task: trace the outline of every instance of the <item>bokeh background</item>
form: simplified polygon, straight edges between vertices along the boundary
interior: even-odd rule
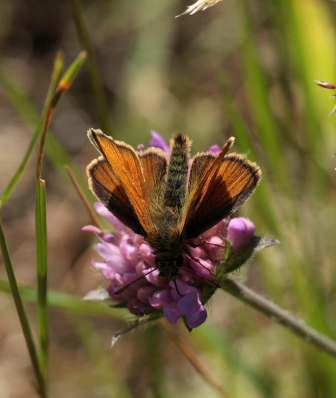
[[[79,297],[105,282],[91,266],[91,257],[97,258],[91,237],[80,229],[91,221],[63,168],[65,163],[71,164],[84,188],[86,166],[97,154],[85,135],[89,127],[96,127],[134,146],[149,143],[152,128],[168,139],[176,131],[192,137],[194,154],[216,143],[222,145],[231,134],[236,137],[235,149],[261,165],[264,177],[258,190],[240,212],[256,224],[258,234],[279,239],[282,243],[257,255],[250,267],[246,284],[325,334],[336,338],[336,239],[336,193],[335,188],[336,116],[328,117],[336,101],[328,97],[334,92],[315,86],[314,79],[336,83],[335,52],[336,28],[336,2],[320,0],[225,0],[203,12],[174,19],[193,2],[177,0],[95,0],[77,1],[0,0],[0,194],[4,191],[18,167],[28,147],[46,96],[57,51],[62,50],[68,66],[83,48],[77,27],[78,15],[84,17],[97,60],[97,82],[101,82],[103,97],[93,87],[88,61],[58,105],[51,125],[42,175],[46,181],[49,249],[49,285],[51,290]],[[158,325],[128,333],[111,349],[111,337],[127,323],[99,314],[99,310],[64,309],[56,297],[51,310],[50,397],[216,397],[220,394],[202,378]],[[180,329],[210,371],[232,398],[327,398],[336,397],[336,361],[223,292],[218,292],[212,300],[208,322],[189,334]],[[34,182],[36,158],[35,152],[22,179],[0,213],[18,281],[23,286],[36,287],[35,220]],[[8,292],[5,271],[1,265],[0,322],[0,394],[3,398],[36,397],[30,363],[12,297]],[[26,302],[33,330],[36,324],[36,305]]]

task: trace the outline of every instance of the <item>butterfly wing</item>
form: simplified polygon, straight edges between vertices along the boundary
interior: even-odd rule
[[[148,193],[150,201],[146,206],[147,210],[150,214],[154,213],[160,208],[162,201],[163,196],[165,191],[164,188],[166,181],[167,170],[168,160],[167,156],[161,149],[155,148],[151,148],[139,153],[139,158],[145,181],[146,190]]]
[[[191,168],[189,182],[189,189],[184,226],[184,231],[188,239],[197,237],[239,208],[255,190],[261,178],[261,172],[259,166],[251,162],[241,155],[235,154],[225,155],[233,143],[233,139],[230,139],[217,157],[207,153],[198,154],[194,159]]]
[[[132,147],[122,142],[113,140],[112,138],[105,135],[99,130],[95,130],[91,129],[88,134],[90,140],[102,155],[97,159],[91,162],[87,169],[90,188],[98,199],[119,219],[136,233],[141,235],[146,236],[153,226],[150,210],[150,205],[156,196],[157,191],[164,180],[167,166],[166,158],[163,152],[159,150],[148,150],[138,155]]]

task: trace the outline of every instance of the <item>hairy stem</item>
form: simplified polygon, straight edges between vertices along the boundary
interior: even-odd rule
[[[286,311],[256,293],[242,284],[239,283],[232,280],[226,279],[221,284],[222,289],[238,299],[261,312],[273,321],[284,326],[292,332],[302,338],[307,342],[319,348],[333,356],[336,356],[336,342],[328,337],[302,322]]]

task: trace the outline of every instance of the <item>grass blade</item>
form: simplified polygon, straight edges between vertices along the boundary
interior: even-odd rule
[[[6,95],[28,127],[34,131],[33,137],[20,166],[5,191],[0,201],[0,209],[4,205],[20,180],[23,174],[27,164],[32,154],[40,133],[41,133],[47,109],[46,105],[41,117],[37,109],[23,90],[17,83],[15,78],[11,74],[4,64],[0,62],[0,84]],[[71,158],[60,144],[50,130],[48,140],[46,143],[46,151],[48,156],[57,170],[65,177],[67,177],[64,167],[65,164],[69,164],[80,184],[88,192],[86,179],[78,169],[78,168],[73,162]],[[61,56],[56,59],[55,69],[61,69]],[[79,64],[82,64],[79,59]],[[57,79],[54,81],[58,83]]]
[[[110,317],[124,321],[131,321],[130,316],[128,311],[123,308],[116,308],[108,306],[104,304],[98,304],[95,302],[84,300],[69,294],[48,290],[48,303],[50,307],[60,310],[74,313],[80,315],[101,316],[106,317]],[[35,287],[20,285],[19,290],[22,300],[31,303],[37,303],[37,290]],[[10,295],[11,292],[11,286],[9,282],[0,279],[0,291]]]
[[[59,82],[64,67],[63,56],[60,52],[56,58],[49,88],[41,118],[38,117],[36,110],[28,99],[21,90],[6,72],[3,66],[3,64],[0,72],[0,83],[4,86],[5,84],[7,94],[16,105],[22,109],[25,109],[26,120],[27,124],[34,123],[36,126],[31,142],[19,167],[5,191],[0,201],[0,209],[5,204],[22,176],[31,157],[35,146],[43,128],[44,119],[49,107],[52,97]],[[39,118],[37,125],[34,121]]]
[[[5,266],[5,267],[9,282],[10,291],[13,297],[27,346],[35,375],[38,387],[39,392],[42,397],[47,397],[46,393],[45,382],[43,375],[42,375],[38,358],[36,347],[33,338],[31,330],[18,287],[13,267],[7,245],[4,233],[2,226],[1,219],[0,222],[0,244]]]
[[[37,179],[36,184],[36,247],[37,263],[38,285],[38,306],[40,357],[41,370],[44,378],[46,381],[48,377],[48,362],[49,330],[47,292],[48,270],[47,230],[46,209],[46,200],[45,183],[42,179]]]
[[[37,162],[36,175],[36,238],[37,260],[38,286],[38,302],[39,324],[40,354],[40,363],[45,383],[48,377],[49,330],[47,293],[48,271],[48,249],[46,207],[46,200],[45,181],[41,178],[43,157],[45,143],[46,137],[51,120],[59,100],[64,92],[70,88],[86,57],[86,53],[81,53],[73,63],[69,67],[61,80],[59,76],[52,80],[51,86],[46,101],[46,110],[43,122],[43,132],[41,136]]]

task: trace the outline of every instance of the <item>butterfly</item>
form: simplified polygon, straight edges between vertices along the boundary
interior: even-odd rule
[[[170,143],[171,153],[169,158],[162,149],[152,148],[137,152],[129,145],[105,135],[99,130],[90,129],[87,136],[101,155],[90,163],[87,169],[90,188],[97,198],[123,223],[146,240],[153,249],[156,267],[159,271],[159,278],[176,281],[181,275],[180,271],[184,261],[184,254],[191,256],[189,248],[194,247],[193,240],[238,209],[253,193],[261,178],[261,170],[257,164],[249,161],[242,155],[234,153],[227,154],[234,142],[233,136],[228,140],[218,155],[207,152],[197,154],[190,165],[190,155],[191,141],[187,136],[179,134],[173,136]]]

